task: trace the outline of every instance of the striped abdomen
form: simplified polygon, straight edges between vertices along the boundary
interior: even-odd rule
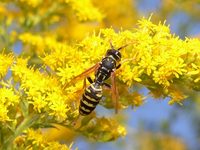
[[[80,101],[79,113],[82,115],[87,115],[91,113],[96,107],[96,106],[99,102],[102,97],[102,86],[98,84],[95,82],[90,85],[90,86],[86,88],[84,94],[82,96],[81,103]]]

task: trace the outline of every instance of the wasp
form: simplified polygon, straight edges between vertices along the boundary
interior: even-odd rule
[[[121,64],[120,63],[121,59],[121,55],[120,50],[128,45],[125,45],[117,49],[116,50],[110,41],[111,49],[107,50],[105,57],[98,63],[93,66],[74,78],[74,80],[76,80],[84,76],[86,77],[89,74],[95,71],[95,77],[93,81],[90,77],[87,77],[87,79],[90,83],[90,84],[85,90],[80,101],[79,112],[82,115],[89,115],[96,107],[99,102],[102,98],[103,90],[103,86],[105,86],[112,90],[112,99],[115,103],[115,112],[117,113],[118,104],[117,99],[118,92],[117,91],[115,83],[115,70],[119,68],[120,68]],[[111,77],[112,86],[104,81]],[[86,85],[86,78],[84,81],[84,85]]]

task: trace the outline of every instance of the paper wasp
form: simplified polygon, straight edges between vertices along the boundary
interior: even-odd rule
[[[115,82],[115,70],[119,68],[121,65],[120,63],[121,59],[121,55],[120,50],[128,45],[125,45],[117,49],[114,48],[111,42],[110,43],[111,49],[108,49],[104,58],[98,63],[88,69],[79,75],[74,78],[73,80],[77,80],[83,78],[81,77],[86,77],[90,83],[91,84],[87,87],[82,95],[82,100],[81,98],[79,109],[79,113],[82,115],[87,115],[91,113],[96,107],[99,102],[102,98],[103,85],[104,86],[105,86],[112,90],[112,99],[114,103],[115,107],[115,111],[117,112],[118,106],[118,94]],[[94,81],[89,77],[86,76],[93,72],[95,72],[95,77]],[[104,82],[110,77],[111,77],[112,86]],[[84,79],[84,85],[86,85],[86,79]],[[65,88],[68,84],[65,84],[64,87]]]

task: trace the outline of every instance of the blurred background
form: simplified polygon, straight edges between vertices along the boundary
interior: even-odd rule
[[[5,48],[9,50],[13,49],[16,55],[20,55],[25,46],[22,43],[16,35],[16,32],[20,33],[27,32],[38,33],[42,35],[52,35],[57,32],[57,39],[64,41],[80,40],[81,39],[93,31],[97,31],[101,28],[112,27],[117,30],[122,29],[132,29],[136,27],[137,21],[143,17],[149,18],[152,15],[151,21],[156,24],[165,22],[170,25],[171,33],[177,35],[182,39],[189,38],[200,38],[200,0],[112,0],[106,1],[92,0],[93,5],[106,15],[99,21],[93,21],[92,19],[88,21],[81,20],[82,18],[77,19],[73,14],[73,11],[67,9],[63,11],[63,5],[50,0],[44,2],[40,0],[32,1],[20,0],[19,2],[10,0],[3,0],[0,3],[0,17],[1,25],[0,29],[1,37],[0,48]],[[124,137],[112,142],[94,142],[63,129],[60,133],[51,132],[53,139],[64,139],[68,141],[74,141],[73,148],[78,147],[79,150],[101,150],[105,149],[120,150],[200,150],[200,99],[199,101],[200,95],[198,92],[194,92],[191,99],[187,99],[183,104],[183,106],[177,105],[169,106],[167,99],[156,99],[150,98],[146,99],[143,105],[137,108],[128,108],[124,111],[120,111],[118,115],[122,123],[127,129],[127,136]],[[98,116],[112,116],[114,112],[106,109],[99,105],[96,110],[95,110]],[[30,60],[34,61],[37,51],[31,52],[27,50],[23,52],[33,56]],[[141,88],[140,93],[147,96],[149,90],[145,88]],[[5,5],[10,11],[8,14],[3,8]],[[16,21],[14,23],[10,23],[12,19]],[[56,16],[53,12],[57,12]],[[47,15],[42,16],[44,13]],[[39,3],[33,3],[37,1]]]

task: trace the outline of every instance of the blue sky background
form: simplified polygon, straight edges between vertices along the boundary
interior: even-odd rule
[[[194,108],[193,104],[189,100],[182,106],[175,105],[169,107],[167,99],[163,100],[154,100],[150,97],[143,106],[138,108],[134,110],[130,108],[120,113],[124,113],[128,118],[127,127],[128,131],[128,135],[124,138],[118,139],[117,141],[105,143],[90,143],[82,138],[78,138],[75,142],[74,147],[79,147],[79,150],[93,150],[91,149],[100,150],[105,149],[120,150],[122,149],[121,145],[126,145],[122,150],[133,150],[136,144],[133,137],[141,127],[141,123],[143,122],[143,126],[142,129],[154,132],[159,132],[161,128],[162,123],[170,120],[171,121],[169,129],[171,134],[175,136],[180,137],[188,146],[189,150],[200,150],[200,143],[198,143],[197,134],[193,125],[194,117],[195,112],[187,110]],[[200,35],[200,22],[192,20],[192,18],[183,12],[179,11],[172,15],[168,18],[164,18],[170,26],[171,32],[177,34],[180,38],[191,37],[196,35]],[[139,13],[141,17],[146,16],[144,17],[149,17],[151,13],[159,13],[159,8],[161,4],[161,0],[136,0],[137,8]],[[103,112],[101,106],[97,106],[96,112],[102,114]],[[185,32],[181,32],[180,28],[183,26],[187,26]],[[141,92],[147,94],[148,90],[144,88]]]

